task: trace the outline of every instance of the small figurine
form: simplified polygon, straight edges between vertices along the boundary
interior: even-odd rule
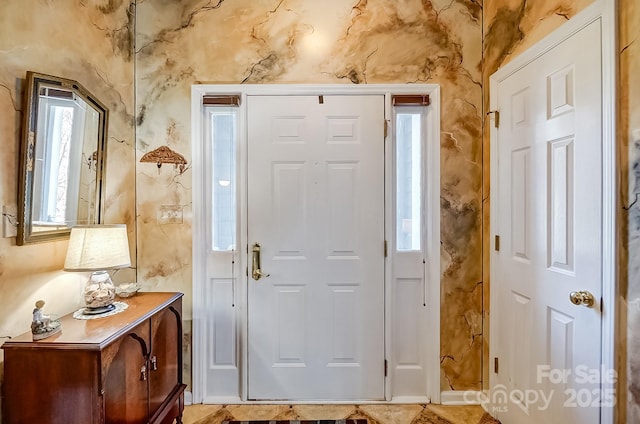
[[[38,300],[35,304],[35,308],[33,311],[33,318],[31,326],[31,329],[34,341],[43,339],[56,334],[61,331],[61,323],[57,320],[52,320],[50,316],[45,314],[42,309],[46,303],[42,300]]]

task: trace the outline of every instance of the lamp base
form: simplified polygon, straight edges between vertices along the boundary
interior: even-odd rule
[[[96,311],[96,308],[103,308],[112,305],[115,298],[115,287],[108,272],[106,271],[95,271],[92,274],[84,289],[84,298],[86,307]],[[99,312],[94,312],[95,314],[107,312],[107,310],[103,310]]]

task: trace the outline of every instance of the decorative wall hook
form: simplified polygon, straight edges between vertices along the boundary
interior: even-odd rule
[[[144,162],[155,163],[159,170],[163,164],[168,163],[172,163],[177,168],[179,168],[181,175],[186,169],[187,161],[182,155],[174,151],[166,146],[162,146],[143,155],[139,162]]]

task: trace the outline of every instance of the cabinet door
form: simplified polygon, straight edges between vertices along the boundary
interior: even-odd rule
[[[104,388],[105,423],[114,424],[135,424],[148,422],[149,413],[147,398],[149,378],[148,366],[146,361],[149,347],[149,323],[146,321],[114,343],[115,355],[108,365]],[[112,353],[108,353],[102,361],[109,361]]]
[[[181,376],[182,370],[182,337],[181,302],[177,301],[151,318],[151,354],[149,360],[150,374],[149,397],[151,418],[159,410],[162,405],[172,394],[175,390],[179,389],[182,380]]]
[[[77,350],[49,349],[43,348],[7,348],[4,354],[4,396],[3,405],[4,419],[0,421],[9,424],[41,424],[98,423],[100,416],[97,412],[99,403],[98,376],[98,355],[94,352]]]

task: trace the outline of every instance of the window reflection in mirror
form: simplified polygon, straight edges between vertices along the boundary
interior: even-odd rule
[[[64,227],[77,224],[89,224],[93,211],[93,196],[95,188],[96,167],[92,159],[96,146],[98,126],[98,113],[87,105],[85,101],[72,92],[51,87],[41,87],[39,97],[38,121],[34,162],[34,187],[32,207],[32,231],[47,231],[55,227]]]
[[[53,76],[28,72],[25,99],[26,108],[21,149],[21,170],[18,235],[17,245],[63,238],[68,237],[71,226],[100,223],[103,205],[103,165],[105,158],[106,128],[108,111],[102,104],[76,81]]]

